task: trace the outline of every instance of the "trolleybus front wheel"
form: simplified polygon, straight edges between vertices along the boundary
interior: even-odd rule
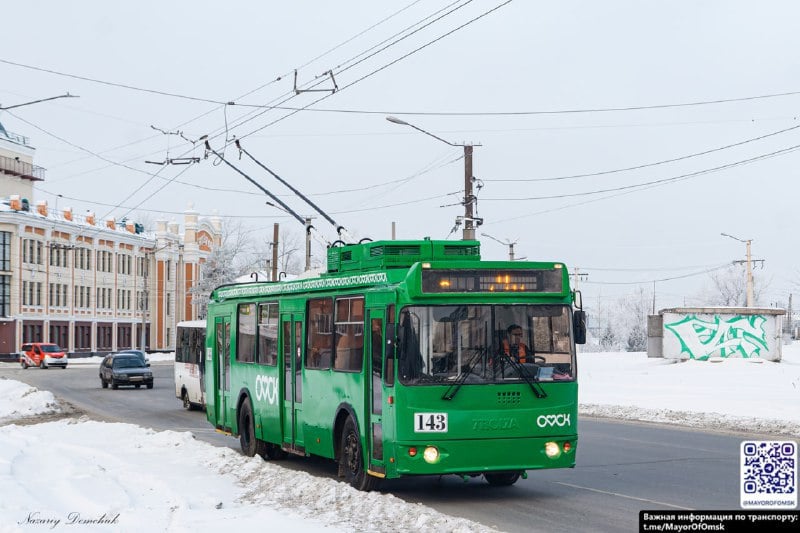
[[[341,441],[339,459],[339,476],[344,478],[349,484],[358,490],[363,491],[371,491],[377,489],[381,479],[368,475],[364,467],[362,450],[360,438],[354,422],[349,416],[344,425],[341,437]]]
[[[519,479],[520,475],[518,472],[505,472],[503,473],[485,473],[484,476],[486,480],[490,485],[495,486],[509,486],[514,484]]]

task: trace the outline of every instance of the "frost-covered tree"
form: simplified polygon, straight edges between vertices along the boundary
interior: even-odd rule
[[[613,328],[609,322],[602,331],[599,338],[599,345],[603,351],[614,351],[618,349],[618,338]]]
[[[222,246],[214,247],[209,255],[201,265],[199,280],[189,291],[192,296],[193,302],[198,304],[199,318],[205,318],[209,296],[216,287],[224,284],[233,282],[243,271],[244,267],[240,266],[242,253],[247,244],[247,234],[240,223],[233,223],[223,222]]]
[[[647,334],[645,328],[639,323],[635,323],[628,333],[626,351],[631,352],[639,352],[647,350]]]

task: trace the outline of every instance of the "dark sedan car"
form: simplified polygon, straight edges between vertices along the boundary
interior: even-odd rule
[[[107,388],[110,384],[113,389],[118,389],[119,386],[133,386],[138,389],[144,384],[149,389],[153,389],[153,375],[151,370],[145,364],[140,357],[134,354],[127,354],[122,353],[107,355],[100,364],[99,375],[102,387]]]

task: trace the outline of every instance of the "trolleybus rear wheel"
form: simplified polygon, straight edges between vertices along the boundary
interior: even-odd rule
[[[241,406],[239,414],[239,424],[240,444],[243,454],[251,458],[257,454],[264,456],[266,449],[266,444],[255,437],[254,424],[254,419],[250,399],[246,398]]]
[[[341,441],[339,461],[339,475],[343,478],[352,486],[358,490],[365,491],[369,491],[377,489],[381,479],[368,475],[364,467],[362,450],[360,438],[354,422],[350,416],[344,425],[341,437]]]

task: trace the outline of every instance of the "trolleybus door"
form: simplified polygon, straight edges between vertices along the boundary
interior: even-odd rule
[[[303,444],[302,425],[299,419],[302,409],[302,382],[301,369],[302,331],[303,317],[299,314],[283,314],[281,318],[281,336],[284,371],[283,416],[283,448],[291,451],[302,452],[304,448]]]
[[[215,338],[213,359],[214,365],[215,384],[214,388],[216,416],[216,426],[222,428],[230,428],[231,424],[227,419],[227,398],[229,394],[230,386],[230,317],[217,317],[215,320]]]
[[[383,430],[382,426],[383,396],[382,378],[383,360],[383,355],[385,343],[384,331],[385,313],[383,309],[370,309],[368,316],[371,333],[370,338],[370,343],[367,353],[371,355],[367,366],[368,374],[364,382],[367,388],[368,408],[366,428],[370,459],[368,465],[370,470],[380,473],[385,473],[383,454]]]

